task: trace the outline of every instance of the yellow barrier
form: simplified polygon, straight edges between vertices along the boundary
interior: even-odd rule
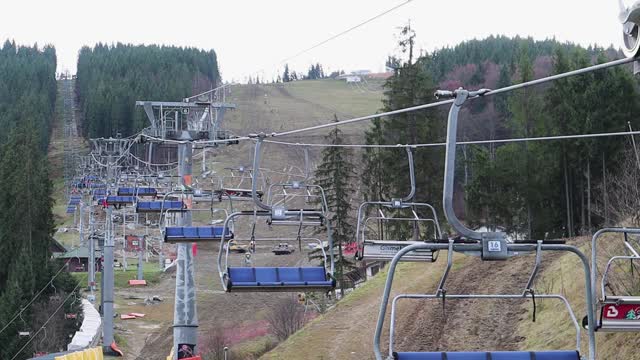
[[[83,351],[77,352],[55,357],[55,360],[104,360],[103,356],[102,347],[97,347],[95,348],[87,349]]]
[[[174,348],[172,347],[171,351],[169,356],[166,357],[166,360],[173,360],[174,356]]]

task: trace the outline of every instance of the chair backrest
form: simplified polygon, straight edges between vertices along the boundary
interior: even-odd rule
[[[304,280],[307,281],[325,281],[326,279],[326,273],[324,268],[322,267],[304,267],[300,269]]]
[[[285,282],[302,281],[302,275],[301,268],[295,267],[291,268],[283,267],[284,268],[279,268],[278,272],[280,281]]]
[[[230,278],[235,282],[256,282],[255,270],[251,267],[236,267],[232,268],[228,268],[228,273]]]
[[[199,237],[208,238],[213,238],[214,236],[214,229],[211,227],[199,227],[198,230]],[[220,233],[222,232],[221,230]]]
[[[278,275],[277,268],[267,267],[264,267],[260,268],[255,268],[255,273],[256,281],[259,282],[277,282],[278,280]]]
[[[183,233],[186,239],[187,238],[198,238],[198,228],[194,227],[184,227],[183,229]]]
[[[166,237],[167,236],[173,236],[171,237],[181,236],[183,235],[183,231],[182,228],[178,227],[167,227],[165,230]]]

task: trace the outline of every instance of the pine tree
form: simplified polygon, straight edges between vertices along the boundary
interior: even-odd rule
[[[383,111],[391,111],[433,101],[435,86],[429,72],[429,59],[426,57],[413,61],[413,48],[415,33],[407,26],[401,30],[400,45],[409,58],[398,67],[384,85]],[[366,149],[362,179],[366,187],[364,194],[371,200],[386,200],[408,193],[409,171],[405,151],[397,151],[386,149]],[[427,110],[393,115],[373,122],[373,127],[366,133],[366,141],[370,144],[415,144],[441,141],[445,133],[445,123],[431,120],[436,117],[436,112]],[[414,153],[416,179],[416,201],[434,204],[441,201],[442,187],[440,182],[432,179],[442,179],[444,153],[443,149],[432,149]],[[392,222],[387,230],[393,234],[383,234],[381,224],[379,224],[379,236],[407,237],[413,228],[401,222]],[[425,216],[431,214],[419,214]]]
[[[322,160],[315,173],[316,183],[324,189],[330,214],[329,220],[333,233],[333,246],[338,249],[336,261],[336,277],[340,284],[341,295],[344,296],[344,275],[355,265],[343,255],[343,245],[353,242],[355,230],[353,215],[354,208],[352,203],[355,193],[352,182],[356,175],[351,152],[349,148],[337,147],[327,147],[321,152]],[[325,138],[327,143],[333,145],[340,145],[344,143],[342,131],[336,126]],[[334,121],[338,121],[337,116]]]
[[[282,82],[290,82],[291,80],[291,76],[289,70],[288,64],[285,64],[285,68],[282,77]]]

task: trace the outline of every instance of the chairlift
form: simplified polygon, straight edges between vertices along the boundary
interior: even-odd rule
[[[525,299],[529,297],[534,301],[533,285],[540,265],[543,251],[556,251],[571,252],[578,256],[583,266],[587,309],[587,322],[593,323],[595,316],[593,305],[591,269],[587,257],[575,246],[546,242],[542,240],[516,243],[508,242],[505,233],[479,233],[465,227],[456,216],[453,210],[453,194],[456,136],[458,113],[467,98],[483,95],[484,91],[472,92],[460,89],[453,93],[439,92],[455,99],[449,114],[447,133],[443,204],[447,218],[454,229],[464,236],[448,240],[448,244],[440,243],[415,243],[402,249],[394,256],[389,267],[374,337],[374,352],[377,360],[392,359],[396,360],[466,359],[521,360],[519,359],[580,360],[580,327],[567,300],[560,294],[535,294],[535,298],[551,298],[561,300],[567,308],[576,331],[576,346],[574,350],[550,351],[500,351],[466,352],[404,352],[396,351],[393,340],[395,325],[395,313],[397,300],[405,298],[420,299],[442,299],[444,305],[445,299]],[[533,252],[536,256],[534,268],[521,294],[450,294],[445,286],[445,282],[452,267],[454,251],[468,255],[479,255],[482,260],[491,261],[505,261],[512,257]],[[391,314],[389,352],[387,357],[383,356],[381,349],[381,338],[397,265],[406,254],[423,249],[434,251],[447,249],[447,266],[434,294],[399,294],[392,301]],[[589,359],[595,359],[595,332],[593,328],[588,328]]]
[[[120,187],[117,191],[117,196],[126,196],[147,197],[153,197],[157,196],[157,189],[149,187]]]
[[[419,243],[427,241],[434,242],[442,238],[441,230],[436,211],[432,205],[425,203],[412,202],[416,191],[413,152],[411,146],[405,146],[409,165],[409,171],[411,188],[409,194],[403,198],[394,198],[389,201],[369,201],[362,203],[358,209],[356,231],[358,250],[355,258],[359,260],[382,261],[390,261],[399,250],[414,243]],[[420,231],[419,224],[431,225],[433,229],[433,238],[421,240],[414,238],[413,240],[397,239],[384,240],[367,238],[368,221],[382,221],[384,226],[392,222],[408,222],[414,224],[414,234],[419,236]],[[403,257],[403,261],[421,261],[432,262],[437,260],[438,253],[427,249],[422,249]],[[394,216],[382,210],[386,208],[394,212],[410,210],[411,216]],[[369,207],[378,206],[377,216],[367,216]],[[431,217],[424,217],[420,215],[420,208],[431,214]]]
[[[132,205],[136,203],[137,198],[134,196],[124,196],[110,195],[105,198],[105,199],[107,206],[114,206],[115,208],[119,208],[123,206]]]
[[[22,316],[22,314],[25,309],[26,308],[21,308],[20,312],[19,313],[20,320],[22,321],[22,330],[19,330],[18,332],[18,336],[21,337],[30,337],[31,335],[30,331],[27,331],[27,327],[28,327],[26,322]]]
[[[268,191],[267,204],[262,203],[256,192],[256,184],[254,180],[252,183],[252,192],[255,196],[254,201],[259,209],[269,210],[270,215],[267,219],[268,225],[285,225],[302,227],[307,226],[316,227],[325,226],[325,220],[328,209],[326,197],[324,190],[321,186],[307,183],[309,176],[309,160],[308,149],[305,147],[305,160],[306,174],[303,181],[294,181],[290,183],[281,183],[271,184]],[[260,138],[256,143],[255,148],[254,161],[253,168],[259,168],[260,161],[262,140]],[[306,203],[292,205],[287,203],[287,198],[304,198]],[[316,199],[320,204],[320,208],[305,208],[310,199]],[[273,191],[274,188],[279,188],[283,191],[276,196]],[[287,190],[301,191],[303,194],[293,192],[287,193]],[[282,200],[276,201],[277,197],[282,197]]]
[[[332,235],[330,224],[324,220],[324,212],[301,210],[289,210],[282,208],[274,208],[261,202],[256,193],[256,181],[255,176],[252,180],[252,196],[257,208],[252,211],[245,211],[235,212],[228,216],[222,228],[227,229],[230,223],[240,216],[254,217],[251,240],[255,244],[261,240],[255,238],[255,225],[257,217],[265,217],[270,220],[277,219],[299,219],[299,224],[303,223],[308,216],[319,217],[326,230],[329,248],[327,256],[321,241],[316,239],[321,245],[324,260],[322,266],[292,267],[230,267],[228,261],[229,246],[225,247],[226,238],[221,242],[218,257],[218,269],[223,289],[228,292],[269,292],[330,291],[334,289],[336,285],[334,275],[334,259]],[[260,161],[260,148],[264,136],[258,138],[255,148],[253,168],[258,170]],[[302,248],[301,224],[296,238],[300,244],[299,248]],[[270,238],[264,240],[278,243],[286,241],[282,238]]]
[[[596,313],[600,314],[599,319],[593,331],[612,332],[635,332],[640,331],[640,298],[637,294],[615,295],[609,295],[606,290],[608,283],[608,274],[612,271],[612,267],[615,262],[629,260],[633,266],[633,260],[640,260],[640,255],[638,250],[629,239],[628,235],[633,234],[637,235],[640,234],[640,228],[606,228],[600,230],[593,235],[592,240],[592,284],[593,298],[596,303]],[[631,255],[619,255],[611,257],[607,262],[600,281],[600,298],[598,297],[596,284],[597,270],[597,243],[601,236],[607,233],[622,233],[624,236],[624,248]],[[589,328],[589,322],[583,319],[583,325]]]
[[[220,190],[216,191],[219,201],[223,201],[226,197],[231,201],[253,201],[252,193],[253,189],[249,189],[243,186],[245,180],[251,181],[253,184],[253,180],[257,177],[261,178],[263,187],[264,189],[265,181],[264,176],[261,176],[258,169],[254,167],[253,169],[248,169],[243,166],[236,168],[225,168],[231,172],[231,177],[220,177]],[[224,178],[228,178],[232,180],[240,178],[238,182],[229,187],[224,184]],[[257,196],[262,200],[264,193],[262,190],[256,190]],[[236,175],[237,171],[240,175]]]
[[[96,189],[92,191],[92,198],[94,201],[99,199],[104,198],[108,195],[108,191],[105,189]]]
[[[226,209],[217,209],[213,208],[207,209],[187,209],[182,208],[178,209],[167,209],[162,212],[160,221],[162,224],[162,217],[166,218],[164,227],[161,231],[165,242],[170,243],[198,242],[205,241],[209,242],[214,241],[220,241],[224,238],[233,238],[233,225],[225,229],[220,225],[198,226],[169,226],[166,220],[169,214],[177,212],[181,213],[187,211],[191,212],[202,211],[210,211],[212,218],[216,212],[223,212],[226,219],[228,214]],[[165,198],[172,193],[172,192],[165,194]]]
[[[141,201],[136,203],[136,213],[161,213],[166,210],[181,211],[186,211],[186,206],[183,201],[179,200],[178,201],[172,200],[167,201]]]
[[[253,266],[246,267],[230,266],[229,261],[230,248],[228,238],[221,242],[218,258],[218,269],[223,289],[228,292],[269,292],[332,291],[336,285],[336,281],[334,277],[334,262],[333,245],[329,227],[327,225],[328,237],[328,252],[324,249],[322,241],[316,238],[310,238],[299,236],[295,238],[285,238],[281,237],[271,238],[253,238],[243,240],[233,239],[237,242],[247,241],[257,249],[261,243],[266,243],[276,244],[297,241],[301,243],[319,243],[322,254],[322,266],[257,267]],[[226,219],[223,228],[227,228],[229,222],[240,216],[247,216],[268,217],[269,213],[265,211],[240,211],[232,214]],[[306,247],[299,246],[300,251]],[[270,245],[267,251],[272,252]]]

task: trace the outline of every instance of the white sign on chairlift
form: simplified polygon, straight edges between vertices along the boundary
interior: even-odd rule
[[[501,252],[501,245],[500,241],[489,241],[488,244],[488,251],[491,252]]]
[[[284,218],[286,217],[285,212],[286,214],[286,208],[282,207],[277,207],[273,208],[273,217],[276,218]]]

